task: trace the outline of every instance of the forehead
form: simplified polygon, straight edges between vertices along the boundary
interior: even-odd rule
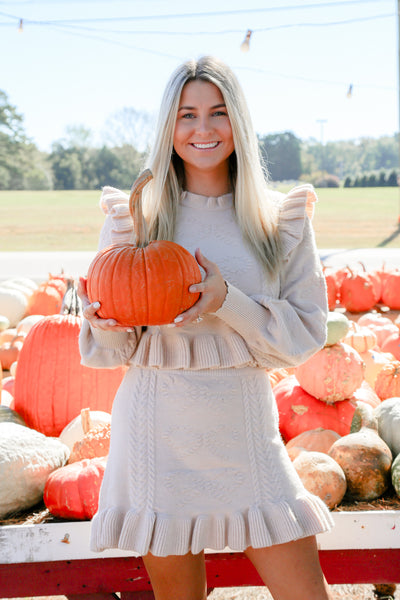
[[[224,100],[221,92],[217,86],[210,82],[201,80],[193,80],[185,84],[182,91],[179,106],[189,106],[193,107],[204,104],[214,105],[224,103]]]

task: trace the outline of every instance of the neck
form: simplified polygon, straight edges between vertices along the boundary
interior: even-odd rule
[[[219,169],[218,172],[198,173],[191,172],[191,169],[185,169],[185,190],[194,194],[212,197],[218,197],[228,193],[231,191],[231,187],[227,169],[223,174]]]

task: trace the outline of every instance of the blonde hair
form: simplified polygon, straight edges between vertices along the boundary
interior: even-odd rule
[[[166,239],[173,240],[174,236],[178,203],[182,191],[184,173],[181,159],[173,151],[173,141],[175,126],[181,93],[185,84],[194,80],[202,80],[212,83],[218,87],[224,99],[231,124],[235,149],[230,158],[230,175],[236,218],[244,237],[268,272],[275,273],[279,265],[280,247],[277,224],[278,218],[278,208],[268,195],[266,172],[261,161],[258,141],[253,129],[244,94],[235,76],[229,67],[214,57],[204,56],[197,61],[189,60],[176,69],[170,78],[163,95],[154,144],[147,165],[152,171],[154,178],[146,188],[143,197],[143,211],[147,222],[149,239]]]

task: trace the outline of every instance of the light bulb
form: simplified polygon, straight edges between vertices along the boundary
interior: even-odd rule
[[[247,30],[247,32],[245,38],[240,47],[241,51],[244,52],[248,52],[250,48],[250,39],[252,34],[252,30]]]

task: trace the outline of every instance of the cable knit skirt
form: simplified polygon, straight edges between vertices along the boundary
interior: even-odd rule
[[[185,554],[190,551],[195,554],[206,548],[217,550],[229,549],[241,551],[250,546],[257,548],[282,543],[328,530],[334,522],[323,501],[306,491],[292,465],[279,435],[277,410],[266,372],[262,369],[247,367],[204,371],[147,369],[131,368],[127,373],[114,401],[112,416],[110,453],[100,494],[98,513],[93,518],[91,530],[91,549],[96,552],[108,548],[120,548],[144,555],[149,551],[158,556]]]

